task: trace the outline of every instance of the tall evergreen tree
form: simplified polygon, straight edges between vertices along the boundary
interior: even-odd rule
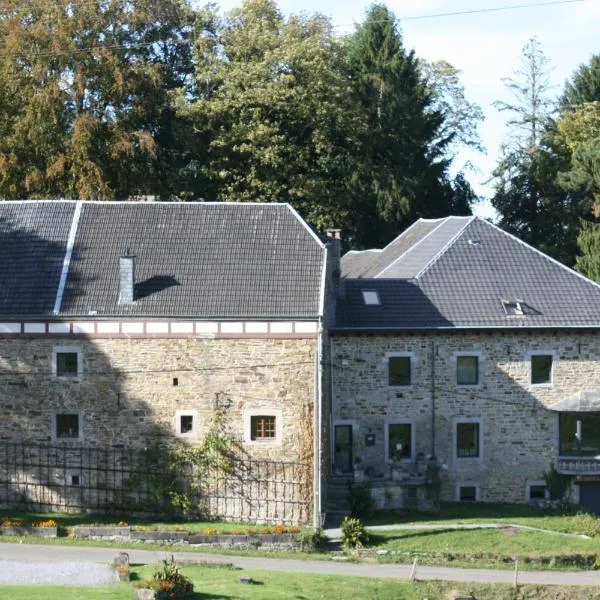
[[[355,178],[355,183],[361,191],[362,202],[356,207],[356,214],[364,225],[356,242],[359,246],[379,245],[388,240],[418,216],[445,216],[450,208],[448,200],[452,190],[447,181],[447,172],[450,161],[445,152],[456,133],[444,128],[444,115],[435,105],[436,95],[428,85],[414,52],[405,49],[393,14],[383,5],[373,5],[349,42],[349,58],[352,81],[359,104],[366,115],[368,127],[361,140],[362,156]]]

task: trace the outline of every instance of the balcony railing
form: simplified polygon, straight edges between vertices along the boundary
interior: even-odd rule
[[[579,456],[575,456],[571,457],[558,457],[556,469],[559,473],[571,475],[600,475],[600,456],[591,457]]]

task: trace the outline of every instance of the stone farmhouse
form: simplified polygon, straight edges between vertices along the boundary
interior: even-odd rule
[[[17,201],[0,203],[0,505],[24,498],[42,505],[97,508],[114,501],[130,451],[144,452],[151,438],[198,443],[219,410],[251,469],[236,479],[222,482],[210,511],[218,517],[320,525],[338,489],[347,494],[347,482],[366,483],[379,506],[409,507],[426,505],[428,467],[440,465],[442,499],[465,501],[537,501],[548,496],[543,475],[552,464],[571,479],[572,500],[597,511],[600,505],[600,287],[488,223],[472,216],[418,221],[384,249],[348,253],[340,259],[340,231],[330,230],[324,243],[287,204]]]
[[[323,447],[321,424],[324,378],[322,354],[328,267],[326,246],[287,204],[155,203],[48,201],[0,202],[0,365],[0,472],[3,486],[31,493],[33,480],[40,477],[39,463],[29,461],[19,470],[13,464],[32,443],[59,448],[116,449],[144,448],[158,429],[167,437],[199,442],[217,405],[227,412],[227,424],[249,460],[303,463],[306,471],[288,482],[272,481],[275,491],[300,509],[286,519],[276,501],[257,510],[257,498],[249,498],[251,513],[267,520],[297,522],[320,519]],[[64,469],[49,466],[44,487],[68,494],[90,485],[95,466],[82,470],[72,463]],[[223,501],[235,504],[236,493]],[[11,444],[27,444],[15,451]]]
[[[441,495],[444,500],[529,502],[544,499],[547,493],[544,476],[553,462],[558,472],[571,476],[572,501],[600,512],[600,286],[485,221],[475,217],[450,217],[436,220],[419,220],[383,249],[347,253],[341,260],[342,273],[331,330],[333,461],[334,478],[349,475],[369,481],[378,504],[410,505],[419,499],[419,480],[431,455],[441,464]]]

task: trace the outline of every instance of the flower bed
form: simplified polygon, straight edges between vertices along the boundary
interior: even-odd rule
[[[194,592],[193,583],[180,572],[172,556],[171,560],[164,560],[162,568],[155,572],[152,579],[141,581],[134,592],[134,598],[137,600],[168,600],[188,597]]]
[[[8,519],[4,518],[0,520],[0,535],[25,536],[57,537],[58,529],[57,522],[51,519],[42,521],[27,522],[22,520]]]

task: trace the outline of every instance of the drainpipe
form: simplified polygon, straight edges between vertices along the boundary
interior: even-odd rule
[[[321,473],[322,467],[322,450],[321,446],[322,418],[323,362],[323,354],[322,350],[324,327],[322,316],[319,320],[319,333],[317,342],[316,357],[316,366],[315,407],[315,413],[313,421],[314,425],[314,446],[313,451],[314,461],[313,496],[314,500],[313,509],[313,527],[316,530],[321,528],[321,515],[322,509],[321,505],[322,489]]]
[[[435,344],[433,340],[431,342],[431,456],[435,458],[436,436],[435,423],[436,403],[435,392],[436,394],[435,381]]]

